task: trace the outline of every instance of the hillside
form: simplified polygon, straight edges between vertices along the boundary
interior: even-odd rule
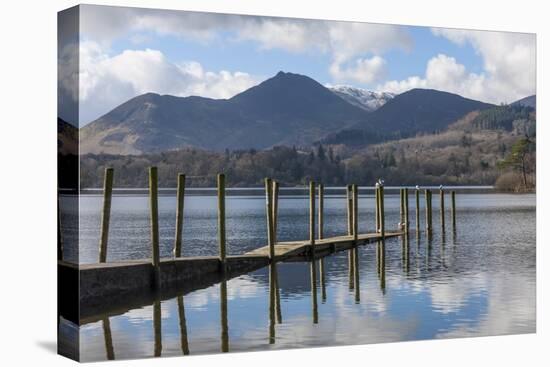
[[[489,104],[465,98],[455,94],[435,90],[423,89],[413,89],[396,96],[381,107],[366,117],[367,118],[348,129],[345,129],[324,139],[322,143],[331,144],[343,144],[351,146],[363,146],[370,143],[410,136],[419,133],[432,133],[446,129],[449,125],[466,114],[475,110],[481,110],[494,106]]]
[[[276,76],[227,100],[217,100],[199,97],[178,97],[149,93],[133,98],[81,129],[81,152],[87,153],[136,154],[164,151],[189,147],[218,151],[229,149],[263,149],[278,145],[307,145],[326,136],[363,120],[368,113],[364,110],[348,103],[309,77],[296,74],[279,72]]]

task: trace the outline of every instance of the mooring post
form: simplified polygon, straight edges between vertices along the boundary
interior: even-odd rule
[[[272,209],[273,213],[272,217],[273,227],[273,244],[275,245],[277,241],[277,236],[278,214],[278,208],[279,186],[279,182],[275,181],[273,181],[272,186],[273,184],[272,191]]]
[[[106,263],[107,253],[107,248],[109,227],[111,206],[112,195],[113,181],[113,168],[105,168],[103,194],[104,194],[103,203],[102,215],[101,220],[101,227],[99,249],[99,263]]]
[[[358,188],[357,184],[353,184],[352,187],[352,225],[353,223],[352,229],[352,233],[353,237],[354,245],[358,238]]]
[[[451,191],[451,198],[452,224],[454,230],[456,227],[456,215],[455,198],[455,190]]]
[[[429,191],[427,188],[425,191],[425,216],[426,232],[428,232],[432,229],[430,229],[429,214]]]
[[[225,174],[217,174],[217,185],[218,207],[218,232],[219,254],[219,259],[222,267],[222,271],[225,271],[226,267],[226,243],[225,210]]]
[[[441,226],[444,230],[445,226],[445,215],[444,196],[444,192],[443,188],[440,188],[440,214]]]
[[[380,191],[377,183],[374,189],[374,215],[376,218],[376,233],[380,233]]]
[[[351,185],[347,185],[346,188],[346,196],[347,214],[348,234],[350,236],[352,236],[352,190]]]
[[[274,245],[274,231],[273,208],[273,184],[271,178],[265,178],[266,205],[267,230],[267,238],[269,250],[269,259],[273,261],[275,252]]]
[[[380,214],[380,227],[381,235],[382,239],[385,239],[385,223],[384,202],[384,186],[380,184],[379,191],[380,189],[379,196],[380,202],[379,206]]]
[[[405,224],[405,228],[406,232],[409,232],[409,197],[408,188],[404,188],[404,210]]]
[[[315,182],[310,181],[309,187],[310,215],[309,231],[310,243],[310,250],[313,261],[315,257],[315,247],[314,249],[315,243]]]
[[[185,174],[178,174],[177,183],[177,194],[176,201],[177,199],[176,218],[176,227],[175,238],[174,249],[173,253],[175,258],[181,257],[181,253],[183,230],[184,202],[185,184]]]
[[[416,223],[416,231],[418,235],[420,231],[420,192],[418,186],[415,191],[415,195],[416,215],[416,219],[415,217]]]
[[[324,231],[323,227],[324,223],[324,217],[323,219],[324,211],[324,185],[319,183],[318,188],[318,195],[319,193],[318,202],[318,237],[319,239],[323,239]]]
[[[158,277],[158,273],[160,266],[159,234],[158,211],[158,174],[157,167],[149,167],[149,187],[150,209],[150,216],[152,251],[152,263],[155,269],[155,273],[157,277],[157,286],[159,281]]]
[[[404,230],[403,229],[405,225],[405,219],[404,221],[405,215],[405,194],[402,189],[403,188],[399,189],[399,224],[400,230]]]

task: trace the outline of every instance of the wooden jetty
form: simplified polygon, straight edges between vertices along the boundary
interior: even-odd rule
[[[78,324],[101,320],[107,315],[122,313],[130,309],[177,296],[218,283],[281,261],[310,261],[312,276],[316,273],[314,260],[322,258],[336,252],[349,250],[350,267],[358,261],[357,246],[382,242],[386,239],[403,235],[409,232],[409,220],[408,190],[401,190],[401,212],[399,231],[386,231],[384,208],[384,186],[379,182],[375,188],[375,231],[371,233],[358,233],[358,185],[347,185],[346,190],[347,220],[347,234],[328,238],[323,234],[324,187],[311,182],[309,186],[309,240],[277,242],[278,203],[279,183],[269,178],[265,179],[267,234],[267,245],[237,256],[226,255],[225,189],[225,177],[222,173],[217,178],[218,236],[219,256],[181,257],[183,243],[182,232],[184,217],[185,175],[178,175],[176,226],[173,257],[160,259],[158,213],[158,175],[155,166],[149,169],[149,199],[152,259],[112,262],[107,261],[108,234],[113,180],[113,171],[110,167],[105,170],[104,204],[102,214],[98,264],[74,265],[62,260],[58,260],[58,286],[60,290],[59,306],[62,316]],[[426,231],[431,234],[432,226],[431,191],[426,189]],[[455,195],[454,190],[451,194],[453,230],[455,226]],[[419,228],[419,193],[417,188],[416,195],[416,227]],[[319,235],[315,239],[315,227]],[[444,209],[443,198],[440,209]],[[442,188],[440,194],[442,198],[444,193]]]

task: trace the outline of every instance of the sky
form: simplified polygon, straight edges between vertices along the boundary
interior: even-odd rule
[[[465,97],[492,103],[508,103],[536,93],[536,39],[534,34],[465,30],[335,21],[264,17],[132,8],[81,5],[78,46],[74,52],[65,51],[71,48],[69,43],[60,45],[59,65],[78,65],[78,93],[69,93],[79,104],[79,126],[86,125],[132,97],[149,92],[182,96],[196,95],[213,98],[229,98],[273,76],[279,71],[304,74],[327,86],[346,85],[378,91],[401,93],[414,88],[431,88],[459,94]],[[59,76],[60,88],[74,86],[74,76],[64,72],[61,66]]]

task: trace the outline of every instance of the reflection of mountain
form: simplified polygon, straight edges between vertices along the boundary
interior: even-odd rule
[[[57,122],[58,132],[57,138],[58,140],[58,153],[63,154],[77,154],[78,150],[78,130],[76,127],[60,118],[58,118],[58,124]]]
[[[178,97],[149,93],[131,99],[82,129],[81,148],[84,153],[97,153],[132,154],[145,152],[162,151],[190,146],[213,150],[258,148],[262,149],[277,145],[308,145],[330,133],[338,131],[364,119],[368,112],[348,103],[311,78],[296,74],[279,72],[276,76],[227,100],[217,100],[199,97]]]

